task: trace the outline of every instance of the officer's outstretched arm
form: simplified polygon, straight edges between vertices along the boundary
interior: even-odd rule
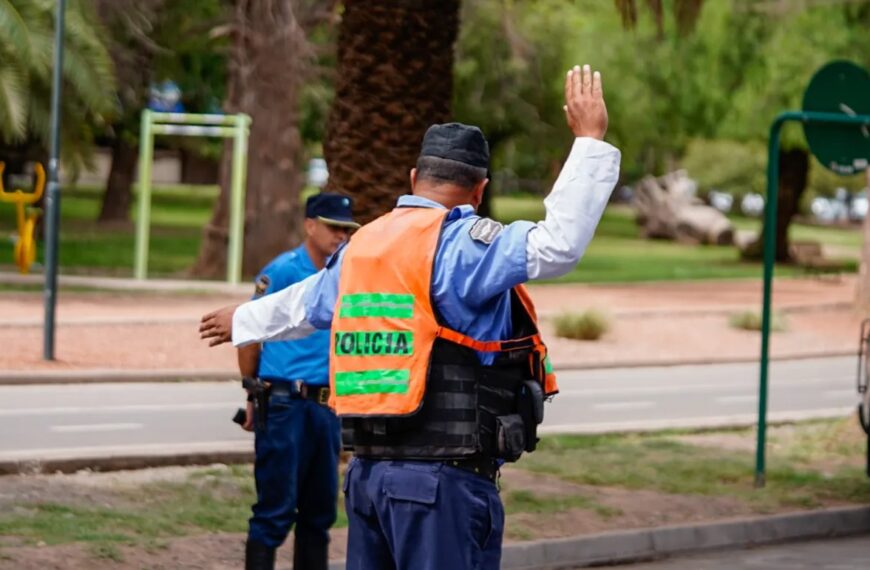
[[[303,299],[307,286],[315,282],[317,274],[277,292],[240,305],[227,306],[202,317],[200,327],[201,339],[209,339],[209,345],[214,346],[231,341],[236,347],[272,340],[288,340],[302,338],[312,333],[315,329],[306,318],[305,304]]]
[[[565,110],[568,126],[576,137],[570,154],[551,192],[544,202],[546,213],[545,219],[529,231],[526,247],[528,279],[550,278],[565,274],[574,268],[587,248],[619,176],[620,153],[616,148],[603,141],[608,126],[608,116],[604,100],[601,74],[585,65],[582,69],[578,66],[568,72],[565,83]]]

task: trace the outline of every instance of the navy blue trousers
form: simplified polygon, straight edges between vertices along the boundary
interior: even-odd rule
[[[295,522],[297,538],[308,536],[328,542],[328,531],[335,521],[337,514],[338,473],[337,468],[340,446],[340,424],[334,413],[326,407],[310,400],[274,395],[270,397],[265,429],[255,431],[255,476],[258,502],[252,506],[253,516],[249,522],[249,539],[273,548],[281,546]]]
[[[345,501],[349,524],[346,570],[498,570],[500,563],[504,518],[503,508],[496,485],[472,473],[433,462],[393,461],[379,461],[354,458],[349,465],[344,485]]]

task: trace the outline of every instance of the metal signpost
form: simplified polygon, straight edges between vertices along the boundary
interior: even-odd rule
[[[228,115],[206,114],[166,113],[144,110],[141,117],[140,150],[138,173],[138,216],[136,222],[136,235],[134,275],[136,279],[145,280],[147,275],[151,196],[151,178],[154,135],[203,136],[233,138],[233,150],[231,184],[229,235],[227,262],[227,282],[237,284],[241,281],[244,228],[245,189],[247,160],[247,143],[251,118],[244,114]]]
[[[761,488],[765,485],[766,429],[771,301],[771,292],[776,244],[775,232],[777,212],[780,135],[782,127],[789,120],[803,123],[806,137],[811,151],[821,163],[834,172],[844,175],[854,174],[867,168],[870,160],[870,74],[864,69],[847,61],[835,61],[826,65],[815,74],[804,95],[803,110],[782,112],[771,125],[768,152],[767,197],[765,207],[764,232],[764,272],[758,425],[757,436],[755,486]]]
[[[45,258],[43,352],[43,360],[54,360],[55,323],[56,305],[60,200],[59,183],[60,137],[60,104],[62,89],[62,81],[64,33],[65,0],[58,0],[56,7],[54,49],[54,57],[52,83],[50,130],[51,134],[50,145],[48,181],[44,205],[45,211]]]

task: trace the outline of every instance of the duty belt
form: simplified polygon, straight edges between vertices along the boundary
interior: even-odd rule
[[[499,466],[497,461],[491,458],[480,456],[475,456],[467,458],[443,461],[445,465],[473,473],[490,481],[495,483],[498,477],[499,470]]]
[[[293,381],[271,382],[270,394],[311,400],[323,405],[327,404],[330,394],[330,390],[328,386],[321,386],[309,385],[300,380]]]

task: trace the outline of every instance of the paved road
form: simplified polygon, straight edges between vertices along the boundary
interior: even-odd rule
[[[757,416],[759,366],[755,363],[598,370],[563,372],[559,375],[560,393],[546,409],[544,432],[586,432],[677,427],[711,426],[754,422]],[[770,418],[793,419],[839,415],[852,412],[859,401],[855,381],[857,357],[830,358],[771,362],[768,399]]]
[[[730,551],[668,560],[654,563],[611,567],[615,569],[634,570],[823,570],[867,570],[870,566],[870,536],[797,543],[739,551]]]
[[[193,451],[237,450],[250,449],[250,437],[229,420],[242,401],[242,391],[235,382],[100,384],[12,386],[0,386],[0,460],[99,456],[126,453],[167,453],[180,450]],[[563,371],[560,375],[561,394],[547,408],[544,432],[595,432],[623,429],[655,429],[667,427],[714,425],[755,421],[757,394],[757,366],[753,364],[573,371]],[[857,401],[853,358],[838,358],[776,362],[772,365],[770,405],[771,418],[796,418],[850,413]]]

